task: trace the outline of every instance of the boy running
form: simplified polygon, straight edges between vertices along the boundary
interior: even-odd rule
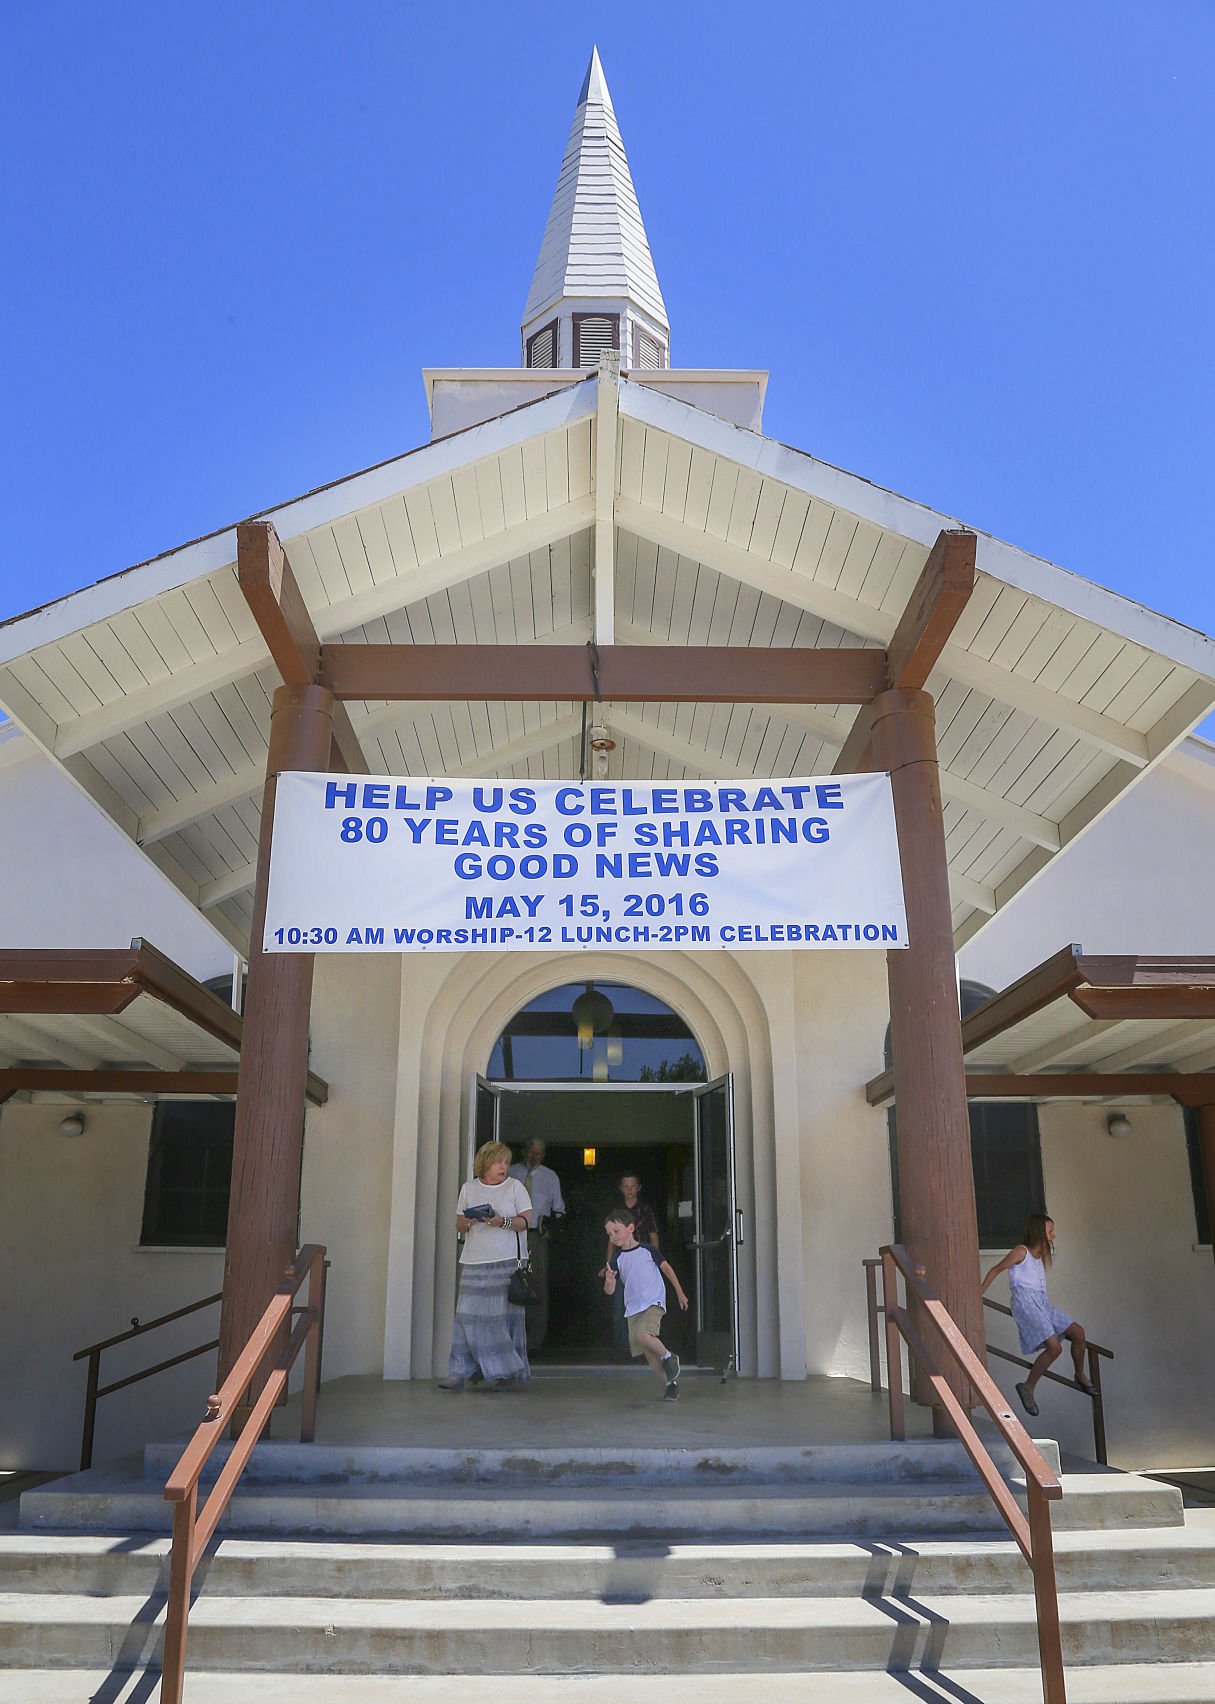
[[[623,1281],[626,1321],[631,1355],[643,1355],[651,1368],[665,1380],[664,1400],[674,1400],[678,1397],[679,1357],[665,1348],[658,1335],[666,1309],[666,1280],[673,1286],[680,1308],[686,1312],[690,1302],[671,1266],[653,1245],[636,1241],[634,1220],[628,1211],[618,1210],[606,1216],[605,1230],[612,1246],[603,1286],[608,1297],[614,1295],[618,1281]]]

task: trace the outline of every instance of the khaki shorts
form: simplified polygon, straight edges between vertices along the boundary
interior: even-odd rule
[[[638,1333],[659,1336],[666,1310],[659,1305],[653,1305],[638,1313],[627,1317],[628,1338],[630,1354],[635,1357],[646,1353],[638,1340]]]

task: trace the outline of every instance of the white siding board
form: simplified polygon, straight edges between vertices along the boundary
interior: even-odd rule
[[[756,520],[763,487],[761,477],[747,468],[739,472],[727,525],[726,536],[729,542],[748,548],[752,546]]]
[[[828,537],[835,521],[835,512],[829,505],[812,503],[808,507],[800,532],[790,568],[795,575],[803,575],[812,580],[817,578],[818,569]]]
[[[419,565],[426,565],[436,560],[440,553],[440,549],[429,486],[405,494],[404,503],[411,534]]]
[[[462,543],[458,511],[452,475],[434,482],[429,488],[432,514],[440,550],[444,554],[457,551]]]
[[[661,511],[664,506],[669,439],[664,433],[646,432],[643,437],[640,482],[640,501],[648,506]],[[620,452],[623,458],[623,441]]]
[[[783,491],[783,501],[770,553],[770,559],[777,568],[791,569],[796,559],[802,536],[811,507],[810,501],[802,494],[785,487]]]
[[[566,434],[547,434],[543,441],[545,457],[547,489],[549,505],[555,507],[566,504],[570,499],[570,468]]]
[[[466,545],[477,543],[484,539],[487,531],[481,508],[479,485],[475,468],[465,468],[453,472],[451,483],[460,543]]]

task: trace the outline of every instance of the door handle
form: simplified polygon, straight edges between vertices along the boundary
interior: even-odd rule
[[[690,1246],[695,1249],[702,1249],[715,1247],[730,1240],[733,1233],[728,1225],[716,1238],[693,1241]]]
[[[735,1240],[736,1246],[743,1246],[745,1242],[745,1225],[743,1211],[737,1207],[735,1211],[736,1223]]]

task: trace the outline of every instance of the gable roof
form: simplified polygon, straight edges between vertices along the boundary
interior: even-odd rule
[[[566,298],[631,299],[669,331],[666,311],[613,105],[595,48],[583,83],[523,316],[525,325]]]
[[[544,398],[271,510],[320,637],[350,642],[581,643],[591,636],[593,539],[597,516],[613,524],[615,636],[627,643],[832,646],[887,643],[939,531],[962,523],[628,378],[621,380],[613,479],[597,487],[593,475],[601,384],[593,374]],[[236,582],[233,526],[0,627],[0,702],[76,783],[237,946],[247,937],[274,669]],[[1215,706],[1215,642],[979,532],[977,588],[933,675],[956,938],[966,941]],[[605,708],[615,776],[664,779],[827,773],[850,731],[851,712],[810,706],[647,704]],[[377,704],[348,706],[371,768],[379,772],[565,778],[578,775],[580,712],[574,704]]]

